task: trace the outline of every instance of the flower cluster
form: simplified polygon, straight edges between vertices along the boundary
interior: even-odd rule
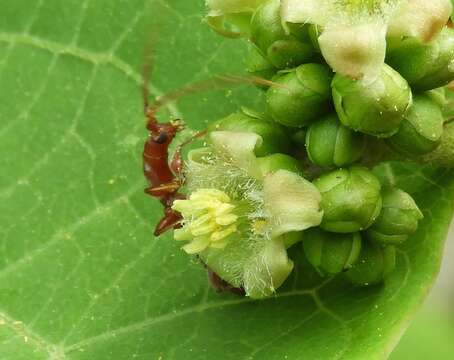
[[[223,280],[254,298],[268,298],[282,285],[295,266],[286,251],[290,246],[300,246],[306,258],[321,276],[344,276],[355,285],[361,286],[382,283],[396,266],[396,247],[411,240],[423,216],[412,196],[400,189],[381,183],[377,165],[384,161],[383,156],[404,161],[428,161],[444,166],[454,166],[454,149],[452,145],[454,92],[447,86],[454,78],[454,31],[449,20],[452,10],[451,0],[375,0],[367,1],[345,0],[207,0],[209,11],[206,22],[224,36],[245,38],[249,41],[248,72],[269,81],[270,86],[260,85],[265,93],[267,106],[261,114],[245,109],[209,125],[204,147],[189,152],[184,174],[187,199],[174,201],[173,209],[182,215],[181,228],[175,231],[175,239],[184,242],[183,250],[196,255]]]

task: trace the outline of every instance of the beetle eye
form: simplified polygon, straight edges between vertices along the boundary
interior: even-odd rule
[[[154,141],[159,144],[163,144],[168,141],[168,136],[167,132],[161,132],[158,136]]]

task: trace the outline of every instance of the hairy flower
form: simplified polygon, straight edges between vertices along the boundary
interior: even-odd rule
[[[348,0],[309,0],[305,1],[295,0],[283,0],[281,8],[282,19],[283,23],[310,23],[318,25],[323,29],[318,40],[322,54],[333,70],[343,75],[356,79],[368,79],[372,80],[379,75],[385,59],[386,49],[386,39],[387,27],[389,20],[400,0],[372,0],[368,1]]]
[[[401,2],[389,25],[388,35],[395,37],[415,37],[424,42],[429,42],[437,35],[446,24],[452,12],[452,5],[450,0],[410,0]]]
[[[188,200],[176,200],[172,209],[179,211],[183,217],[182,228],[175,231],[175,239],[189,242],[182,248],[189,253],[197,253],[201,259],[223,279],[236,287],[243,287],[247,295],[254,298],[261,298],[269,296],[281,285],[293,269],[293,263],[287,256],[285,236],[320,224],[323,214],[320,208],[321,195],[315,186],[296,173],[295,160],[285,154],[275,154],[259,158],[255,154],[255,149],[260,147],[263,140],[259,135],[249,132],[214,131],[209,134],[209,145],[203,148],[194,150],[189,153],[186,173],[186,185],[189,195]]]

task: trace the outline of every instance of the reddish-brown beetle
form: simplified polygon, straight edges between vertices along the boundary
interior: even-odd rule
[[[181,148],[184,144],[179,146],[171,162],[169,164],[169,147],[172,142],[179,131],[183,130],[183,123],[179,120],[175,120],[165,123],[159,123],[156,117],[156,112],[170,101],[175,100],[187,93],[190,89],[184,88],[170,93],[162,97],[152,105],[149,104],[149,83],[153,62],[153,53],[150,47],[147,52],[147,58],[144,64],[142,84],[142,90],[144,106],[144,113],[147,120],[146,128],[150,132],[144,146],[143,157],[144,174],[150,186],[144,190],[149,195],[158,199],[164,207],[164,216],[158,223],[155,228],[154,235],[158,236],[170,229],[180,227],[181,215],[172,209],[172,205],[175,200],[184,198],[184,196],[178,192],[183,182],[182,169]],[[197,137],[203,135],[201,133],[194,136]]]
[[[169,155],[168,150],[170,144],[181,127],[177,122],[172,122],[159,124],[153,112],[148,109],[145,112],[148,119],[147,128],[150,132],[149,136],[145,143],[143,155],[144,173],[148,181],[150,186],[145,189],[146,193],[160,200],[164,207],[165,215],[156,226],[154,234],[158,236],[167,230],[176,227],[182,217],[171,208],[175,199],[184,197],[177,192],[181,186],[181,157],[176,155],[169,166],[168,159]]]

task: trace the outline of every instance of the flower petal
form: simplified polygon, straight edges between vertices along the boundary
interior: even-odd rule
[[[385,60],[386,50],[386,24],[381,22],[352,25],[336,25],[326,27],[319,39],[320,48],[323,56],[332,69],[336,72],[354,79],[359,79],[374,80],[381,72]]]
[[[257,134],[250,132],[215,131],[210,133],[209,138],[216,153],[227,162],[229,162],[246,171],[250,175],[258,179],[262,177],[259,167],[257,166],[256,157],[254,152],[255,148],[261,146],[262,142],[262,138]]]
[[[429,42],[437,35],[446,24],[452,12],[452,4],[450,0],[411,0],[403,2],[396,12],[390,23],[388,34],[393,37],[399,37],[410,36],[419,38],[422,42]]]
[[[274,238],[292,231],[301,231],[311,227],[317,226],[322,222],[323,212],[320,207],[321,195],[317,188],[310,182],[294,173],[284,170],[280,170],[276,172],[268,174],[264,179],[264,203],[265,209],[268,219],[268,223],[271,228],[272,237]]]
[[[320,25],[324,25],[328,19],[327,14],[329,14],[329,9],[327,0],[281,0],[281,15],[283,22],[300,23],[308,23]]]
[[[210,240],[209,242],[209,237],[205,236],[200,236],[202,237],[197,237],[189,243],[181,248],[187,253],[190,254],[194,254],[199,253],[206,249],[208,247]]]
[[[275,239],[268,241],[262,251],[249,260],[244,269],[243,286],[248,296],[257,299],[268,297],[274,293],[276,289],[280,287],[287,278],[293,269],[293,262],[288,259],[286,250],[282,240]]]

